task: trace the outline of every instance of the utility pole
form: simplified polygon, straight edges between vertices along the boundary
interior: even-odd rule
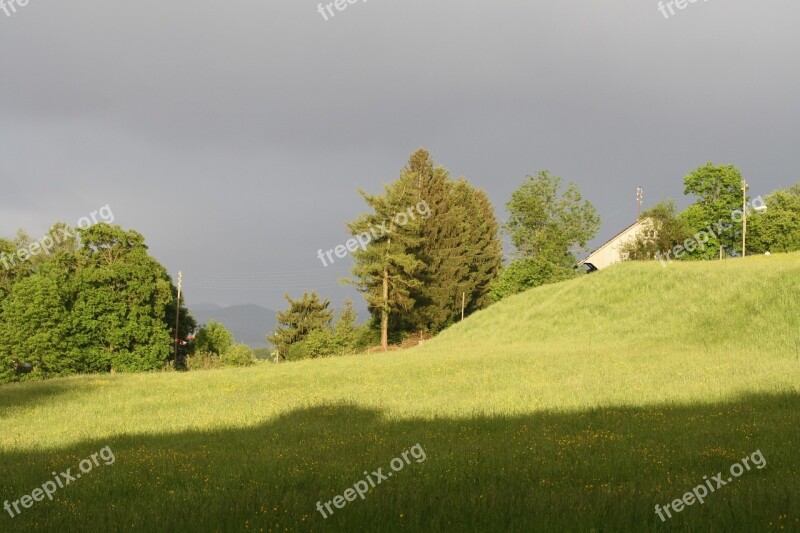
[[[743,210],[742,208],[743,216],[743,224],[742,245],[743,249],[742,253],[742,257],[746,257],[746,243],[747,221],[747,203],[746,198],[747,184],[745,179],[743,177],[743,184],[742,188],[743,192]]]
[[[179,324],[179,317],[181,296],[182,284],[182,272],[178,272],[178,286],[176,306],[175,334],[174,349],[174,365],[176,370],[180,369],[179,368],[179,361],[178,352],[179,334],[178,330]]]
[[[465,304],[465,292],[462,292],[462,301],[461,314],[461,318],[462,322],[464,320]]]

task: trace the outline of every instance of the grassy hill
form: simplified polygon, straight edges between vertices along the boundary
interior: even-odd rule
[[[775,531],[800,528],[800,452],[800,253],[706,263],[625,264],[588,276],[520,294],[469,318],[418,348],[409,351],[205,372],[91,376],[0,387],[0,500],[16,500],[70,467],[74,476],[80,462],[107,445],[116,456],[113,465],[102,464],[14,518],[0,508],[0,530],[109,531],[124,529],[143,531]],[[690,490],[759,449],[767,467],[750,470],[663,522],[654,512]],[[411,459],[405,467],[326,519],[315,509],[375,471],[392,472],[389,462],[418,443],[425,453],[424,462]]]

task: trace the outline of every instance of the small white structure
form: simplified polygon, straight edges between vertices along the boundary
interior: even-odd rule
[[[621,251],[622,246],[633,241],[640,235],[646,238],[655,238],[655,232],[652,218],[645,218],[636,222],[590,253],[588,257],[578,263],[578,266],[586,265],[587,271],[592,271],[603,268],[622,261],[625,259],[624,255]]]

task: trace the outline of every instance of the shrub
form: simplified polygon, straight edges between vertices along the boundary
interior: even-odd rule
[[[307,358],[304,343],[301,341],[292,344],[288,346],[284,352],[280,352],[280,356],[281,360],[288,361],[296,361],[301,360]]]
[[[305,356],[311,358],[323,357],[337,354],[341,352],[341,347],[337,341],[336,334],[329,328],[323,328],[311,332],[302,343],[304,347]]]
[[[380,331],[377,327],[372,327],[370,322],[368,322],[358,327],[358,332],[356,342],[353,349],[354,352],[366,351],[370,348],[381,344]]]
[[[223,365],[227,366],[242,367],[251,366],[256,363],[256,359],[253,350],[245,344],[237,344],[230,347],[224,354],[221,359]]]
[[[195,349],[199,352],[209,352],[218,355],[224,354],[233,345],[234,337],[221,322],[219,323],[214,320],[210,320],[208,324],[201,327],[196,336],[194,343]]]
[[[356,353],[369,347],[380,343],[380,332],[373,331],[366,325],[351,328],[334,330],[328,327],[311,331],[302,341],[291,344],[286,353],[281,355],[283,359],[291,361],[304,359],[337,356]]]
[[[565,280],[576,276],[575,270],[567,266],[559,265],[545,259],[531,258],[514,260],[508,267],[504,269],[500,276],[493,285],[491,293],[494,300],[498,301],[508,296],[536,287]]]
[[[253,350],[256,359],[263,360],[273,360],[274,358],[270,349],[266,347],[260,347]]]
[[[186,358],[186,366],[188,371],[199,370],[205,370],[217,368],[221,368],[225,366],[221,360],[220,356],[210,352],[200,351]]]
[[[691,236],[691,231],[686,222],[677,215],[677,209],[673,201],[663,201],[641,214],[640,220],[651,219],[651,227],[644,231],[640,231],[634,239],[622,245],[620,251],[625,260],[655,260],[660,255],[671,249],[675,246],[682,243]],[[717,249],[716,245],[711,249]]]

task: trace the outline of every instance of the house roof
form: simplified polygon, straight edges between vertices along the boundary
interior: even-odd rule
[[[578,263],[579,266],[585,263],[596,253],[611,244],[615,241],[622,235],[632,228],[638,225],[641,225],[646,222],[651,221],[650,217],[638,220],[634,223],[625,228],[615,235],[613,237],[603,244],[590,252],[588,256],[579,262]]]

